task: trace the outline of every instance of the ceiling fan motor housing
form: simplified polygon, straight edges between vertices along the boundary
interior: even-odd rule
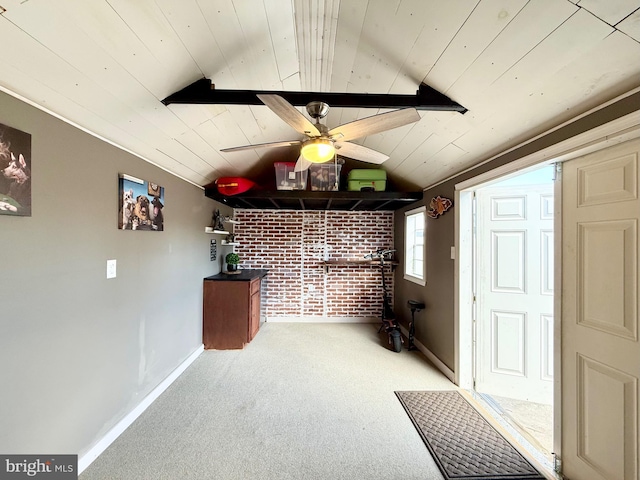
[[[306,105],[307,112],[311,118],[318,119],[323,118],[327,115],[330,108],[328,104],[320,101],[312,101]]]

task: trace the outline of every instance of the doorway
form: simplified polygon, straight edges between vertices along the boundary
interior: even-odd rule
[[[475,339],[472,359],[474,376],[473,389],[500,419],[510,425],[525,441],[526,445],[536,457],[544,459],[547,465],[552,466],[553,436],[553,317],[554,307],[553,284],[554,262],[553,246],[554,212],[554,165],[550,165],[474,188],[473,246],[473,285],[475,301]]]
[[[554,389],[553,430],[553,471],[583,478],[637,478],[640,398],[637,393],[639,363],[637,272],[640,271],[637,228],[637,201],[640,182],[639,154],[637,144],[630,152],[624,149],[640,136],[640,126],[637,111],[577,136],[455,184],[455,248],[454,372],[455,384],[475,393],[476,310],[474,269],[475,251],[472,230],[474,216],[474,192],[483,186],[536,168],[540,165],[558,162],[554,187],[554,264],[553,379]],[[607,340],[629,337],[624,345],[612,346],[591,338],[584,332],[608,334]],[[636,203],[629,213],[621,208],[627,198]],[[602,356],[603,352],[624,360],[614,362]],[[514,434],[516,440],[526,448],[527,443]],[[576,220],[577,209],[586,215]],[[614,215],[626,216],[622,221]],[[594,216],[593,211],[606,216]],[[552,472],[543,472],[551,478]]]

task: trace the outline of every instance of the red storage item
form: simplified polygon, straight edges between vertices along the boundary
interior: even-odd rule
[[[245,178],[241,177],[219,177],[215,182],[219,193],[223,195],[230,196],[238,194],[245,192],[255,186],[255,183]]]

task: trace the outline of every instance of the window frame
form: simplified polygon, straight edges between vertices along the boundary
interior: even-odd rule
[[[403,266],[404,279],[423,286],[426,286],[426,240],[425,242],[426,234],[426,206],[422,206],[405,212],[404,227],[404,249],[405,255]],[[410,247],[408,242],[409,238],[408,231],[408,218],[418,214],[422,214],[423,224],[422,265],[422,278],[417,276],[412,273],[408,273],[407,266],[410,258],[409,255],[409,249]],[[418,243],[413,243],[414,248]],[[415,235],[412,236],[415,240]]]

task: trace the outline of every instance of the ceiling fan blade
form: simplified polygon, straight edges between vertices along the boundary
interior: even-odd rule
[[[311,165],[313,163],[306,159],[301,155],[300,155],[295,165],[294,170],[296,172],[300,171],[304,171],[308,169]]]
[[[389,159],[389,156],[375,150],[350,142],[336,142],[335,145],[338,155],[353,159],[375,164],[380,164]]]
[[[415,108],[406,108],[368,117],[345,124],[332,129],[328,132],[329,136],[333,138],[337,141],[346,141],[371,135],[419,121],[421,117]]]
[[[298,132],[311,137],[321,136],[320,132],[313,123],[312,123],[299,111],[292,105],[279,95],[271,94],[258,94],[257,97],[278,116]]]
[[[247,150],[261,148],[267,148],[282,147],[298,145],[302,143],[299,139],[290,141],[272,142],[252,145],[248,145],[236,147],[225,148],[220,150],[222,152],[231,152]]]

